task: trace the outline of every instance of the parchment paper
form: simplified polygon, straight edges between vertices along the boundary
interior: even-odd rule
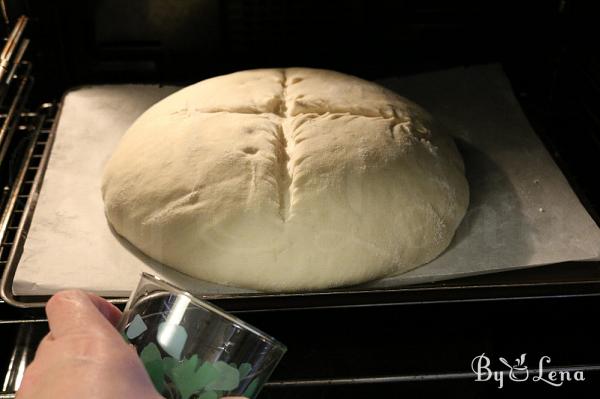
[[[364,284],[362,288],[384,288],[573,260],[591,260],[600,257],[600,231],[580,203],[563,176],[531,128],[514,96],[508,80],[499,66],[489,65],[457,69],[387,80],[382,83],[425,107],[454,134],[465,161],[471,192],[471,202],[468,212],[448,250],[432,262],[408,273]],[[252,291],[212,284],[192,279],[151,260],[112,233],[104,216],[100,188],[102,168],[128,126],[149,106],[177,89],[173,87],[120,85],[78,88],[66,95],[48,168],[14,283],[14,294],[46,295],[64,288],[81,288],[104,295],[127,296],[135,286],[142,270],[157,274],[195,293],[205,295],[239,293]]]

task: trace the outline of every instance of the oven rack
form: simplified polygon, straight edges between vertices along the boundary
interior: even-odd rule
[[[331,290],[327,292],[283,294],[222,295],[208,298],[228,311],[249,312],[278,309],[294,309],[369,306],[385,306],[401,304],[467,302],[565,296],[600,296],[600,264],[595,268],[587,262],[567,262],[569,263],[517,271],[391,289],[369,290],[355,288]],[[39,308],[45,305],[48,296],[25,297],[12,295],[13,280],[42,184],[54,140],[62,103],[44,103],[37,112],[21,112],[17,131],[31,135],[19,171],[0,221],[0,268],[4,268],[0,289],[1,295],[8,304],[23,308]],[[126,302],[126,298],[108,298],[111,302],[122,305]],[[582,271],[593,272],[582,278]]]
[[[18,306],[19,302],[12,294],[12,282],[16,269],[16,265],[22,252],[27,233],[27,228],[31,221],[33,207],[38,198],[43,176],[54,138],[55,124],[58,106],[52,103],[45,103],[35,112],[27,112],[20,115],[17,131],[22,137],[18,137],[25,142],[25,147],[22,160],[15,178],[8,191],[6,204],[0,219],[0,267],[3,271],[0,289],[1,296],[7,303]]]
[[[538,268],[418,285],[392,289],[364,290],[358,288],[340,289],[317,293],[224,295],[208,298],[213,302],[229,311],[246,312],[280,309],[295,309],[341,307],[386,306],[402,304],[466,302],[475,301],[508,300],[564,296],[600,296],[600,266],[591,268],[588,262],[569,262]],[[53,144],[60,115],[61,103],[45,103],[35,112],[19,112],[19,123],[15,125],[15,139],[28,134],[29,139],[6,205],[0,219],[0,270],[4,268],[0,288],[0,293],[7,304],[22,308],[42,308],[47,300],[48,296],[25,297],[12,295],[13,281],[41,187]],[[113,303],[123,305],[127,298],[107,298]]]

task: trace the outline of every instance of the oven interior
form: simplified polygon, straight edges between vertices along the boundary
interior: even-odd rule
[[[2,119],[6,137],[1,148],[2,210],[13,199],[0,251],[0,268],[4,267],[19,224],[19,211],[24,205],[63,94],[74,86],[110,83],[154,83],[184,85],[213,76],[244,69],[290,65],[334,69],[372,80],[461,66],[501,63],[528,118],[595,222],[600,224],[600,187],[595,180],[600,164],[600,54],[593,38],[598,34],[591,6],[581,1],[476,1],[406,0],[390,2],[381,0],[316,1],[236,0],[136,1],[99,0],[79,2],[60,0],[50,2],[23,1],[3,2],[2,36],[7,38],[22,14],[29,18],[24,35],[30,41],[16,72],[23,80],[2,87]],[[319,297],[288,297],[283,305],[277,298],[261,298],[249,310],[242,299],[226,298],[217,303],[278,337],[291,349],[264,392],[264,397],[358,397],[373,394],[460,392],[462,396],[477,397],[495,387],[472,383],[469,366],[472,357],[482,352],[520,353],[521,349],[539,353],[552,346],[557,363],[594,365],[600,358],[590,336],[596,328],[587,316],[588,299],[600,293],[600,262],[571,262],[531,269],[422,285],[390,293],[356,295],[350,300],[342,294]],[[20,310],[3,303],[0,308],[0,334],[7,334],[11,343],[0,348],[0,371],[6,376],[0,397],[11,397],[19,381],[19,370],[32,359],[35,344],[47,330],[41,309]],[[522,326],[528,334],[516,334],[511,319],[528,319]],[[562,347],[550,344],[558,334],[571,343]],[[5,124],[13,105],[15,117]],[[577,318],[577,329],[568,327]],[[16,105],[7,100],[19,98]],[[542,334],[553,329],[554,335]]]

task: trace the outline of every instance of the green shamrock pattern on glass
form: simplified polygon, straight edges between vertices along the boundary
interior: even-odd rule
[[[189,358],[185,358],[179,361],[169,356],[162,357],[157,345],[150,342],[140,353],[140,357],[156,389],[161,393],[165,393],[170,390],[173,394],[173,387],[182,399],[196,398],[201,399],[218,399],[227,393],[237,389],[242,379],[246,377],[253,367],[248,363],[243,363],[238,367],[234,364],[228,364],[222,361],[218,361],[214,363],[202,362],[197,355],[193,355]],[[250,383],[243,396],[251,398],[258,384],[256,380]]]
[[[167,394],[171,397],[181,399],[218,399],[237,390],[242,380],[247,377],[252,370],[252,365],[248,363],[243,363],[238,366],[233,363],[229,364],[223,361],[217,361],[213,363],[207,361],[203,361],[195,354],[188,358],[179,359],[168,355],[162,357],[159,347],[152,341],[146,345],[140,353],[140,357],[157,391],[162,394]],[[145,332],[146,328],[140,328],[141,318],[137,314],[127,330],[123,335],[127,341]],[[255,394],[259,384],[258,378],[254,378],[241,395],[250,399]]]

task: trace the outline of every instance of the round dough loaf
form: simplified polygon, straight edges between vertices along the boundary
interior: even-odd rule
[[[371,82],[332,71],[302,68],[248,70],[209,79],[182,89],[151,107],[130,126],[106,167],[102,184],[106,216],[116,231],[149,256],[188,275],[212,282],[267,291],[307,290],[354,284],[410,270],[433,259],[447,247],[468,206],[468,191],[463,162],[451,138],[435,126],[430,116],[415,104]]]

